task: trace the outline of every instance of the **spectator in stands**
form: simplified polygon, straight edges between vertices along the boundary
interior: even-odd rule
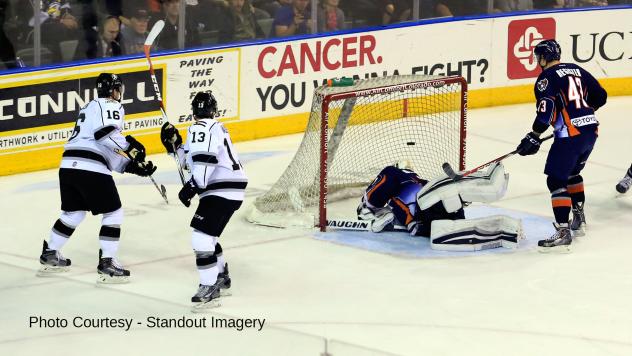
[[[609,2],[606,0],[577,0],[575,4],[575,7],[591,7],[608,6]]]
[[[353,18],[354,22],[362,23],[362,25],[366,25],[373,26],[382,24],[381,10],[382,2],[384,0],[347,0],[341,2],[339,6],[347,18]]]
[[[322,0],[320,10],[318,14],[318,24],[317,28],[318,32],[327,32],[340,30],[345,29],[345,16],[343,11],[338,7],[339,3],[339,0]]]
[[[436,16],[440,17],[451,16],[465,16],[487,14],[487,0],[473,0],[469,1],[455,0],[438,0],[436,4],[435,11]]]
[[[492,12],[494,13],[507,12],[518,11],[531,10],[533,7],[533,0],[493,0],[493,5]]]
[[[280,37],[305,34],[310,32],[310,21],[311,16],[309,6],[309,0],[291,0],[291,4],[281,8],[276,12],[272,28],[273,33],[272,36]]]
[[[269,19],[273,17],[266,11],[256,6],[252,5],[252,1],[251,4],[251,5],[253,9],[256,21],[257,20],[264,19]]]
[[[121,32],[124,39],[124,50],[125,54],[129,54],[142,53],[144,50],[144,42],[147,36],[148,32],[149,12],[143,8],[137,8],[131,12],[129,19],[129,25],[126,26],[122,26]]]
[[[148,6],[148,9],[151,14],[159,15],[162,11],[162,0],[145,0]]]
[[[564,8],[565,6],[565,1],[563,0],[533,0],[533,8],[536,9],[543,9],[560,8]]]
[[[126,27],[131,27],[131,17],[138,9],[142,9],[146,11],[150,19],[152,17],[149,8],[149,4],[147,0],[127,0],[121,4],[121,14],[118,16],[122,23],[121,28],[122,32]]]
[[[435,7],[437,0],[419,0],[420,3],[419,8],[420,6],[420,11],[419,18],[422,19],[432,18],[435,17]],[[506,0],[509,1],[513,1],[511,0]],[[412,9],[411,12],[412,14]]]
[[[162,5],[163,19],[165,22],[165,27],[158,38],[156,47],[160,49],[178,49],[178,32],[180,8],[180,0],[161,0]],[[187,17],[185,23],[185,47],[190,47],[199,46],[200,44],[198,29],[196,27]],[[159,19],[154,20],[156,21],[151,21],[150,27]],[[213,14],[209,14],[210,17]]]
[[[110,15],[101,23],[96,34],[93,32],[87,35],[87,46],[85,50],[85,54],[86,58],[104,58],[118,56],[124,54],[122,42],[123,42],[120,30],[121,23],[117,16],[112,16]]]
[[[109,14],[113,16],[119,17],[123,15],[123,0],[105,0],[102,5],[104,9],[105,13]],[[131,0],[125,0],[129,2]]]
[[[202,15],[197,19],[198,23],[198,27],[200,32],[214,31],[219,30],[220,25],[218,19],[225,11],[228,6],[227,0],[198,0],[198,5],[194,8],[196,8],[196,12]],[[202,36],[202,33],[199,33],[200,37]]]
[[[277,11],[282,7],[291,5],[292,0],[259,0],[252,3],[257,7],[265,11],[273,17],[275,17]]]
[[[38,15],[41,25],[41,31],[42,45],[47,48],[52,52],[52,60],[59,63],[62,59],[61,51],[59,43],[63,41],[77,39],[79,36],[79,24],[76,17],[72,13],[71,5],[69,0],[54,1],[52,0],[42,0],[42,12]],[[35,19],[33,16],[29,21],[29,25],[32,29],[35,24]]]
[[[7,0],[0,0],[0,62],[2,62],[6,68],[17,68],[16,60],[15,51],[12,43],[6,35],[4,30],[5,16],[7,12],[8,2]]]
[[[224,43],[242,41],[266,37],[256,21],[253,7],[248,0],[228,0],[229,4],[224,13],[218,19],[220,23],[218,43]]]
[[[412,0],[382,0],[382,24],[386,25],[410,20],[412,11]]]
[[[191,30],[195,30],[199,37],[199,33],[206,30],[206,25],[210,19],[207,18],[211,17],[210,21],[218,21],[217,17],[222,13],[218,12],[213,12],[209,13],[202,10],[204,10],[203,0],[185,0],[186,7],[185,12],[186,18],[186,22]],[[221,9],[225,9],[228,5],[227,0],[223,0],[219,1],[213,1],[218,4],[221,4]]]

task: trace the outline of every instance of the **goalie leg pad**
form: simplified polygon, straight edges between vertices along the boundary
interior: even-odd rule
[[[430,237],[431,225],[433,221],[438,220],[460,220],[465,219],[464,211],[463,209],[459,209],[453,212],[447,212],[442,203],[443,202],[439,202],[429,208],[424,210],[420,212],[418,221],[419,223],[415,232],[415,235],[418,236]]]
[[[503,165],[499,163],[491,166],[488,170],[481,172],[477,172],[457,181],[452,180],[444,175],[428,183],[417,195],[417,199],[420,209],[424,210],[441,201],[444,207],[449,214],[463,208],[462,202],[492,202],[501,198],[506,192],[508,181],[508,174],[505,173]]]
[[[475,219],[453,220],[436,220],[432,222],[430,238],[431,248],[436,250],[453,251],[475,251],[501,247],[510,248],[517,248],[519,240],[523,238],[523,233],[521,221],[507,216],[496,215],[496,216]]]

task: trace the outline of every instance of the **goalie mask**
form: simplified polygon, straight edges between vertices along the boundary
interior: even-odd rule
[[[198,92],[195,96],[191,104],[192,108],[193,115],[197,118],[215,118],[217,111],[217,102],[216,100],[210,91],[206,92]]]
[[[122,100],[124,91],[124,86],[120,78],[117,74],[107,73],[101,73],[96,80],[96,84],[97,94],[99,98],[108,98],[113,97],[113,91],[118,90],[121,96],[116,100],[120,102]]]
[[[395,163],[395,167],[399,169],[404,170],[414,171],[414,167],[411,160],[407,159],[401,159]]]

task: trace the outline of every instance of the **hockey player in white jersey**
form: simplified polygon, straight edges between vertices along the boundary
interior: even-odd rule
[[[199,204],[190,225],[193,229],[192,238],[192,246],[196,256],[196,263],[200,278],[198,291],[190,300],[197,305],[217,306],[220,290],[230,288],[231,281],[221,245],[218,240],[222,232],[235,211],[241,206],[247,184],[247,178],[232,143],[228,132],[221,122],[214,119],[217,115],[217,102],[211,92],[198,92],[192,102],[192,110],[195,121],[189,128],[184,146],[182,146],[182,139],[174,126],[168,123],[164,124],[161,131],[161,140],[169,153],[178,154],[179,160],[189,167],[192,177],[183,187],[179,193],[179,198],[185,206],[189,207],[192,198],[197,194],[199,198]]]
[[[100,244],[97,282],[106,283],[125,283],[131,273],[122,267],[116,260],[123,216],[121,202],[112,175],[112,171],[132,173],[141,176],[150,176],[157,168],[150,162],[145,163],[145,147],[131,136],[123,137],[121,133],[123,128],[124,110],[120,102],[125,88],[117,74],[103,73],[98,76],[96,83],[98,98],[93,100],[80,110],[73,133],[65,147],[59,171],[59,181],[61,197],[61,215],[52,228],[48,242],[44,241],[40,262],[42,266],[40,275],[68,270],[72,260],[63,257],[60,251],[89,211],[94,215],[102,215],[102,225],[98,236]]]

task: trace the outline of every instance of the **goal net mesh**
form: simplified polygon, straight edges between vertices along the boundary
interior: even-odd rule
[[[247,220],[265,225],[284,227],[291,226],[317,226],[324,209],[318,209],[321,199],[321,167],[326,166],[326,202],[361,196],[366,187],[384,167],[406,160],[412,164],[412,168],[425,180],[434,177],[442,172],[441,165],[446,161],[454,167],[464,167],[466,85],[462,78],[409,75],[359,80],[354,85],[337,87],[321,86],[315,90],[311,112],[302,142],[290,164],[269,191],[257,198]],[[323,120],[327,120],[327,135],[323,141]],[[323,160],[322,150],[326,151],[326,165],[320,164]]]

